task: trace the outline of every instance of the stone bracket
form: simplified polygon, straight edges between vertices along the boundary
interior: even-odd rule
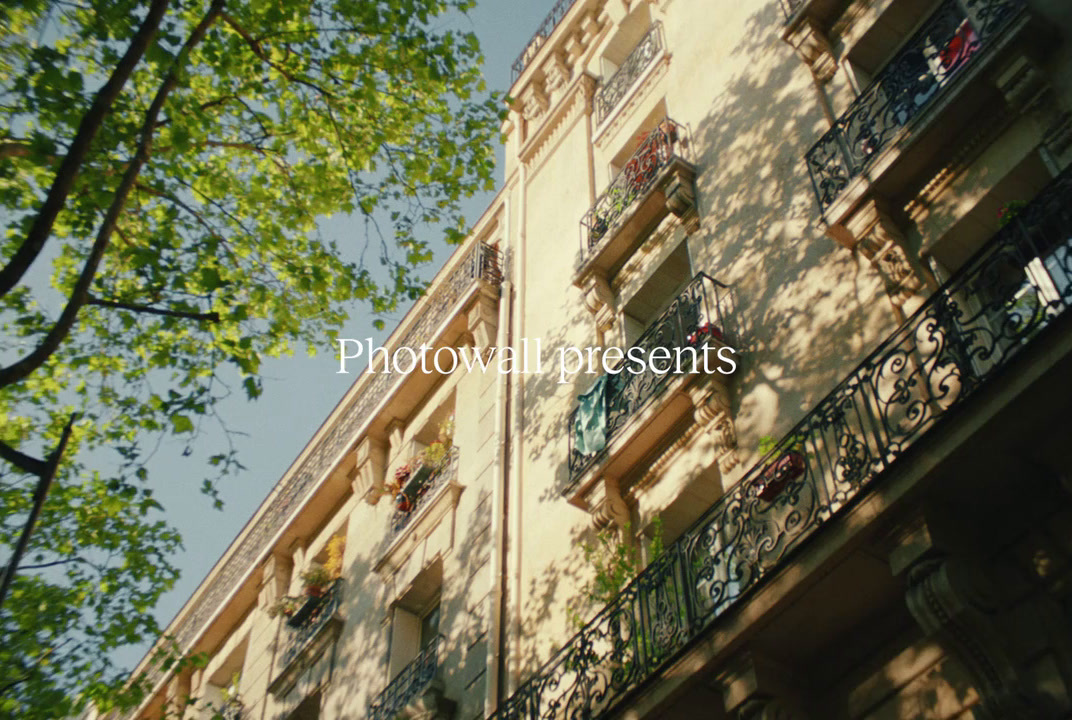
[[[715,443],[720,472],[727,473],[739,464],[739,458],[737,454],[738,442],[728,392],[722,383],[709,381],[690,386],[687,391],[693,405],[694,418],[698,425],[710,433]]]
[[[387,443],[382,439],[370,436],[365,436],[354,451],[355,457],[355,476],[352,482],[353,493],[371,505],[376,505],[384,492],[385,474],[387,454]]]
[[[936,640],[965,666],[980,697],[980,705],[973,710],[978,720],[1040,720],[1058,717],[1058,713],[1043,696],[1034,692],[1029,669],[1023,668],[1015,648],[1024,647],[1028,636],[1021,623],[1025,615],[1039,619],[1054,616],[1047,606],[1053,602],[1039,589],[1034,589],[1010,567],[1001,563],[947,550],[947,542],[935,541],[934,530],[946,530],[950,544],[963,536],[951,520],[936,529],[925,522],[903,538],[890,554],[891,571],[906,577],[906,605],[921,629]],[[1051,637],[1055,630],[1051,627],[1042,629],[1041,636]]]
[[[810,17],[806,17],[785,36],[785,41],[792,46],[819,82],[826,83],[833,77],[837,70],[838,64],[828,39],[814,19]]]
[[[910,249],[899,224],[894,218],[894,214],[880,198],[871,198],[857,209],[844,225],[829,226],[827,233],[838,243],[861,254],[870,261],[883,280],[887,294],[895,307],[903,308],[908,301],[914,299],[919,302],[937,287],[935,279],[919,260],[918,254]],[[904,308],[907,313],[916,308]]]
[[[498,324],[498,296],[487,292],[482,288],[473,306],[469,309],[467,317],[468,329],[473,338],[475,347],[480,350],[494,346]]]
[[[603,529],[614,524],[623,529],[630,519],[629,511],[621,493],[618,479],[609,477],[603,475],[595,484],[590,491],[587,500],[588,508],[593,520],[593,525],[598,529]]]

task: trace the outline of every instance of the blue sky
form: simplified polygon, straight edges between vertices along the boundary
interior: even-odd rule
[[[220,408],[230,428],[246,434],[236,439],[240,460],[248,470],[223,482],[220,493],[225,505],[222,511],[213,510],[211,500],[199,492],[205,466],[196,446],[191,457],[182,457],[183,442],[167,442],[156,454],[151,475],[156,497],[167,510],[170,522],[182,533],[186,550],[175,560],[183,575],[174,588],[157,606],[157,616],[163,626],[175,615],[358,375],[337,375],[338,363],[330,347],[331,338],[325,338],[324,347],[315,358],[304,355],[265,362],[261,368],[265,377],[263,395],[255,403],[248,403],[237,394]],[[505,92],[509,86],[511,65],[553,5],[552,0],[483,0],[467,19],[458,20],[461,27],[470,26],[479,38],[486,59],[484,72],[488,88]],[[355,307],[341,337],[384,339],[391,326],[381,333],[374,329],[365,308]],[[361,238],[362,229],[347,218],[333,218],[322,223],[321,231],[344,242],[347,237]],[[487,193],[466,201],[466,220],[475,222],[495,194]],[[116,661],[130,668],[140,660],[146,647],[131,647],[117,654]],[[424,273],[428,278],[447,256],[441,252]],[[497,185],[502,185],[502,166],[497,169]]]

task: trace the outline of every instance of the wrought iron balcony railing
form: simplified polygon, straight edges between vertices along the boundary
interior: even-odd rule
[[[1025,7],[1023,0],[944,0],[937,9],[911,37],[834,124],[804,156],[821,213],[833,204],[852,179],[860,175],[895,139],[903,128],[933,103],[943,89],[962,73]]]
[[[1009,223],[792,429],[790,433],[692,526],[496,710],[496,720],[548,720],[565,717],[604,718],[785,563],[789,555],[869,489],[925,433],[946,418],[1026,349],[1072,306],[1072,171],[1066,171]]]
[[[204,592],[171,631],[179,646],[185,648],[196,638],[233,590],[256,565],[261,555],[295,511],[312,492],[346,446],[352,443],[383,400],[400,383],[403,375],[378,371],[368,382],[364,391],[345,408],[327,433],[317,441],[302,461],[283,479],[266,502],[266,506],[209,583]],[[475,242],[446,277],[431,287],[418,310],[419,318],[399,341],[399,346],[416,347],[425,342],[448,317],[456,305],[476,283],[498,287],[502,280],[500,254],[494,246]],[[156,666],[147,669],[153,684],[158,683],[165,674]]]
[[[397,537],[414,517],[418,516],[423,508],[427,506],[438,493],[441,488],[457,478],[458,447],[452,447],[441,468],[422,466],[415,468],[394,499],[395,507],[391,520],[390,533],[391,540]]]
[[[698,350],[697,357],[702,362],[702,349],[708,339],[725,340],[725,312],[728,301],[726,286],[701,272],[626,352],[627,357],[615,366],[617,373],[609,373],[599,378],[595,386],[579,402],[569,417],[569,491],[586,471],[604,457],[612,441],[633,418],[661,393],[676,375],[676,348],[694,348]],[[671,359],[665,364],[655,367],[655,361],[645,363],[642,371],[634,372],[635,364],[628,361],[633,348],[640,348],[647,359],[654,348],[667,348]],[[687,357],[683,367],[692,370],[691,353],[684,353]]]
[[[424,691],[434,679],[437,668],[437,659],[439,640],[438,636],[430,642],[418,655],[415,659],[406,666],[369,705],[367,713],[369,720],[392,720]]]
[[[339,606],[341,584],[339,580],[334,580],[319,597],[309,597],[293,616],[289,617],[284,624],[283,651],[281,655],[280,669],[285,669],[311,642],[334,616]]]
[[[542,44],[546,41],[577,0],[557,0],[551,11],[541,24],[522,52],[512,65],[511,83],[516,82],[533,57],[537,54]]]
[[[677,152],[684,137],[684,127],[667,118],[647,135],[614,180],[582,218],[581,225],[585,229],[581,253],[586,255],[595,249],[621,221],[627,209],[652,188],[660,176],[660,171],[670,165],[671,161],[678,157]]]
[[[655,22],[644,37],[632,51],[615,73],[599,89],[594,100],[597,124],[606,119],[663,49],[661,23]]]

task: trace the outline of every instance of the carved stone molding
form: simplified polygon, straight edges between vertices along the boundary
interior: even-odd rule
[[[674,168],[674,172],[665,188],[666,205],[667,209],[678,218],[682,220],[687,232],[691,232],[698,228],[698,222],[689,223],[689,220],[697,220],[695,197],[695,174],[688,169],[680,165]]]
[[[724,473],[728,472],[738,465],[739,459],[737,455],[738,442],[728,394],[724,386],[715,380],[688,387],[688,393],[693,403],[696,423],[703,428],[712,436],[718,456],[719,469]]]
[[[618,479],[605,476],[599,479],[590,492],[587,500],[594,527],[602,529],[614,524],[622,528],[629,522],[630,516],[628,508],[621,494]]]
[[[467,318],[469,332],[473,338],[475,347],[481,350],[492,346],[495,342],[498,320],[498,295],[490,292],[481,291],[478,295],[475,303],[469,310]]]
[[[906,598],[908,608],[922,629],[934,637],[966,666],[981,697],[981,702],[975,713],[977,720],[1031,720],[1051,717],[1025,692],[1017,669],[1008,651],[1008,639],[1002,636],[994,592],[984,574],[960,558],[932,556],[918,561],[908,570]]]
[[[289,587],[293,566],[292,560],[284,555],[272,553],[262,565],[262,574],[258,596],[258,606],[265,611],[274,604],[277,599],[287,594]]]
[[[567,86],[571,78],[571,71],[565,51],[555,51],[548,56],[541,66],[545,79],[544,88],[551,98],[556,98],[559,91]]]
[[[828,39],[814,19],[810,17],[805,17],[802,22],[795,26],[785,39],[795,50],[817,79],[822,83],[828,82],[834,75],[837,69],[837,62]]]
[[[976,720],[1041,720],[1065,716],[1072,707],[1056,708],[1057,697],[1068,697],[1068,678],[1072,676],[1069,623],[1057,601],[1017,565],[1015,550],[1011,557],[979,555],[978,527],[961,513],[950,508],[933,507],[911,520],[889,553],[891,572],[905,578],[906,604],[921,629],[964,665],[981,700],[973,710]]]
[[[1013,58],[995,78],[995,84],[1003,96],[1010,111],[1031,117],[1042,132],[1041,147],[1055,165],[1055,170],[1061,170],[1072,161],[1072,113],[1062,107],[1045,72],[1032,57],[1022,54]]]
[[[584,303],[595,319],[597,333],[601,338],[611,331],[615,324],[616,317],[614,293],[605,277],[597,273],[592,273],[586,277],[584,284]]]
[[[385,470],[387,458],[387,443],[382,439],[370,436],[365,436],[354,451],[355,457],[355,476],[352,482],[353,491],[356,496],[361,498],[371,505],[377,504],[383,493],[384,487]]]
[[[521,93],[520,98],[523,115],[528,122],[533,123],[537,122],[550,107],[550,98],[546,91],[543,78],[534,78]]]
[[[1056,167],[1054,169],[1058,171],[1063,169],[1072,163],[1072,112],[1062,112],[1054,119],[1044,134],[1042,142],[1043,149],[1050,157]]]
[[[922,295],[925,288],[936,289],[937,285],[931,274],[919,260],[918,254],[909,249],[900,225],[894,218],[894,214],[881,199],[872,198],[860,206],[843,226],[833,226],[827,231],[839,244],[859,252],[870,261],[883,279],[886,291],[895,307],[901,307],[911,298]]]

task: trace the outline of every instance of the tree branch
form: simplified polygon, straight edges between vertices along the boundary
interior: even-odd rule
[[[0,581],[0,606],[1,608],[12,583],[21,558],[27,547],[35,524],[42,510],[71,434],[74,423],[79,416],[75,412],[69,418],[63,430],[58,444],[45,462],[33,495],[33,505],[24,526]]]
[[[335,97],[332,93],[316,84],[303,78],[295,76],[286,69],[270,59],[259,42],[249,34],[244,27],[240,25],[233,16],[223,13],[222,18],[226,24],[242,37],[257,57],[274,69],[289,81],[303,85],[330,98]]]
[[[45,461],[32,457],[0,441],[0,458],[6,460],[14,466],[28,473],[36,475],[41,475],[44,471],[45,465]]]
[[[60,317],[37,347],[25,357],[0,370],[0,388],[6,387],[23,379],[43,364],[58,348],[73,327],[78,313],[89,299],[89,290],[114,231],[120,214],[143,166],[149,156],[157,119],[169,95],[177,84],[179,69],[191,51],[203,38],[222,11],[225,0],[213,0],[209,10],[190,34],[148,108],[140,132],[140,138],[134,155],[125,171],[99,229],[92,248]]]
[[[93,102],[81,121],[67,153],[56,172],[53,182],[23,242],[10,260],[0,271],[0,296],[5,295],[18,283],[40,252],[50,235],[56,219],[63,207],[95,136],[126,82],[152,41],[167,8],[168,0],[152,0],[145,19],[139,27],[126,51],[111,75],[95,96]]]
[[[137,303],[107,300],[88,295],[86,304],[96,306],[126,310],[138,313],[181,318],[218,323],[220,319],[219,313],[214,311],[203,313],[165,309]]]
[[[21,570],[30,570],[43,569],[73,563],[86,563],[87,561],[81,557],[74,557],[45,563],[31,565],[21,564]],[[6,571],[6,566],[4,566],[0,571]]]

